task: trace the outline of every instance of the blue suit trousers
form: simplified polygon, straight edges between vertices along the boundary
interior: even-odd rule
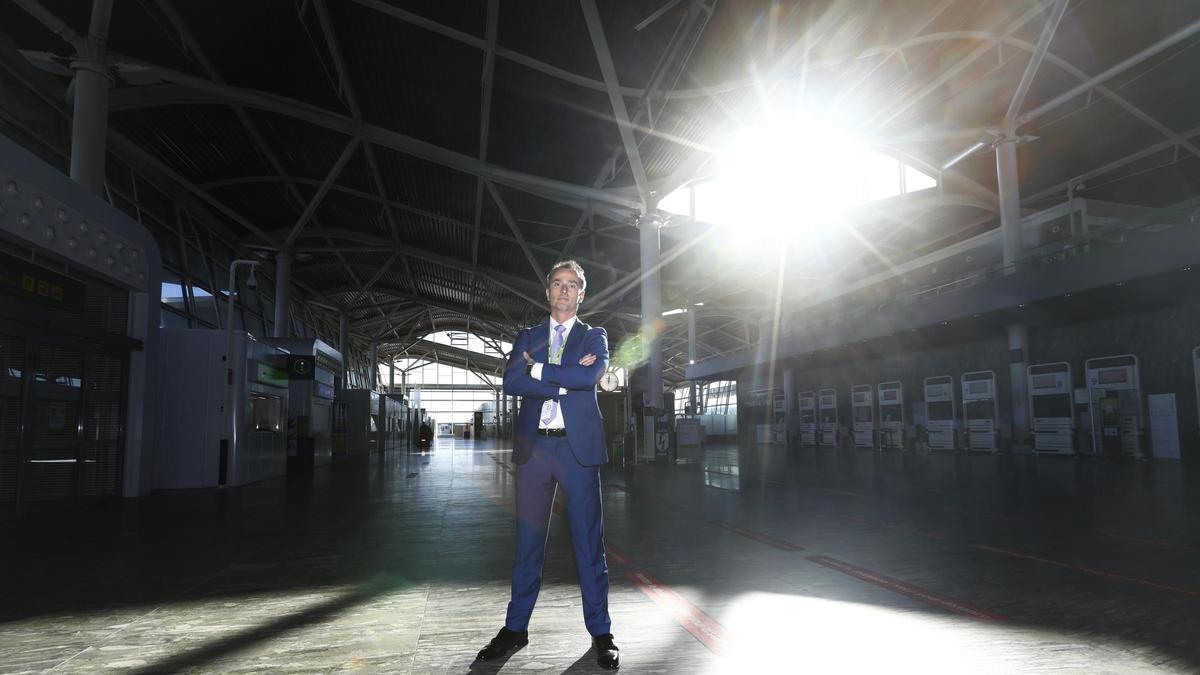
[[[585,625],[592,636],[609,634],[611,622],[608,611],[608,571],[605,553],[599,467],[580,465],[566,437],[539,436],[535,440],[532,454],[528,461],[517,466],[516,485],[517,544],[512,576],[512,592],[506,618],[506,627],[513,631],[526,631],[540,590],[549,524],[557,486],[564,488],[568,520],[579,579]]]

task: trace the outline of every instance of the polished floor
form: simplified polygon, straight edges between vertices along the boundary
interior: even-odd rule
[[[711,448],[703,465],[606,468],[603,477],[614,633],[622,650],[622,673],[769,672],[1009,673],[1198,672],[1200,663],[1200,476],[1185,465],[1086,461],[1061,458],[856,451]],[[532,642],[501,665],[473,667],[473,655],[502,625],[513,541],[510,453],[495,443],[441,440],[431,453],[399,454],[233,490],[168,493],[0,524],[0,673],[186,672],[583,673],[596,671],[582,619],[567,531],[560,516],[551,532],[543,592],[530,628]]]

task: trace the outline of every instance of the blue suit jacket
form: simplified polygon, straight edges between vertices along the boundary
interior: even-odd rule
[[[519,331],[507,364],[504,376],[504,394],[523,397],[516,423],[513,461],[522,465],[529,459],[537,433],[543,403],[551,398],[558,399],[570,446],[578,462],[585,466],[597,466],[607,462],[602,416],[597,402],[596,385],[608,366],[609,352],[605,329],[588,325],[577,319],[567,338],[560,365],[549,364],[549,321]],[[528,352],[535,361],[543,363],[540,381],[526,374],[523,352]],[[589,352],[598,358],[591,366],[579,366],[579,360]],[[559,396],[559,388],[567,389],[567,394]]]

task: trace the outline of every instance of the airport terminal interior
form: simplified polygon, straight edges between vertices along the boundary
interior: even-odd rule
[[[1180,673],[1200,671],[1200,129],[1200,3],[1177,0],[265,0],[0,0],[0,673],[596,673],[898,672],[903,673]],[[540,591],[524,642],[500,645],[527,520],[516,516],[547,447],[572,451],[578,471],[599,475],[599,509],[566,477],[553,493]],[[586,541],[596,543],[617,653],[587,627]],[[550,293],[563,273],[584,286],[577,308]],[[593,367],[579,346],[602,328],[608,343]],[[578,313],[564,344],[549,346],[552,322]],[[606,461],[583,463],[584,445]]]

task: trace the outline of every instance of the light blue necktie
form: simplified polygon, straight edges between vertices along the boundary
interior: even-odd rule
[[[562,324],[554,326],[555,335],[550,350],[549,359],[550,363],[559,364],[561,360],[561,352],[565,327]],[[543,425],[549,424],[556,417],[558,404],[557,399],[552,399],[548,401],[549,407],[543,406],[543,415],[541,419]]]

